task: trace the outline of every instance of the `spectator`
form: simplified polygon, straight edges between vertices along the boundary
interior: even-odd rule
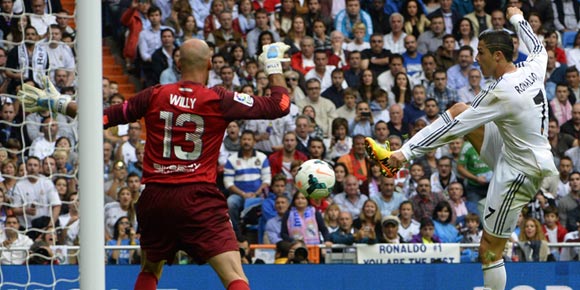
[[[458,63],[452,66],[447,70],[447,74],[449,78],[448,85],[452,89],[458,90],[470,84],[469,81],[469,73],[474,69],[473,62],[473,49],[469,46],[462,46],[458,53]],[[481,77],[479,80],[481,85]],[[447,38],[444,39],[447,40]]]
[[[451,34],[446,34],[443,38],[443,44],[439,47],[435,53],[435,57],[437,64],[438,69],[446,71],[451,67],[457,63],[457,58],[458,52],[455,50],[456,46],[456,42],[454,38]]]
[[[296,149],[301,152],[306,156],[309,154],[308,149],[308,142],[310,138],[309,131],[312,126],[311,118],[305,115],[301,115],[296,118],[296,138],[297,142]]]
[[[423,33],[419,36],[418,41],[418,49],[419,53],[424,54],[428,52],[434,53],[443,43],[443,37],[446,33],[445,32],[445,24],[444,19],[442,15],[436,15],[431,18],[430,30]]]
[[[354,232],[352,214],[347,211],[341,211],[339,214],[338,221],[339,225],[338,230],[330,234],[330,241],[336,244],[352,245],[354,242]]]
[[[15,109],[14,104],[9,102],[5,102],[1,107],[0,117],[2,122],[0,125],[0,142],[3,146],[7,146],[7,143],[9,139],[23,140],[22,132],[20,125],[23,121],[15,119],[17,118]]]
[[[59,84],[61,88],[64,87],[71,86],[75,80],[75,72],[76,66],[75,57],[70,47],[63,42],[62,41],[62,33],[61,29],[57,24],[50,25],[50,37],[48,43],[44,45],[47,53],[51,68],[64,69],[67,73],[66,82],[63,84]],[[56,70],[55,73],[55,79],[56,77]]]
[[[405,52],[402,54],[403,58],[403,61],[405,65],[405,70],[408,75],[412,77],[417,74],[422,72],[421,61],[423,55],[417,51],[417,38],[413,35],[407,35],[404,39]]]
[[[336,70],[336,66],[328,65],[328,56],[326,51],[320,50],[316,50],[314,54],[314,60],[315,64],[314,68],[305,74],[305,79],[307,82],[311,79],[316,79],[320,82],[321,86],[321,92],[325,92],[327,89],[337,85],[342,89],[346,88],[347,84],[344,78],[342,71],[340,70],[336,71],[341,73],[341,78],[336,80],[332,76],[333,72]],[[334,102],[336,101],[331,98],[327,98]]]
[[[314,56],[314,39],[309,36],[304,36],[300,41],[300,51],[292,55],[291,60],[291,65],[293,69],[304,75],[306,75],[309,71],[315,67]]]
[[[75,146],[77,133],[76,130],[77,123],[71,119],[71,118],[59,113],[51,113],[48,109],[34,113],[29,113],[26,117],[26,128],[24,136],[26,142],[26,138],[33,140],[45,137],[42,131],[44,126],[42,124],[45,119],[49,117],[58,125],[58,130],[56,134],[51,137],[55,138],[57,136],[66,137],[68,140],[71,148]],[[22,137],[12,135],[13,133],[22,134],[20,129],[15,132],[11,132],[10,138],[15,138],[22,141]],[[118,140],[122,139],[113,135],[113,133],[109,134],[105,133],[105,137],[114,140]],[[10,113],[6,112],[7,119],[13,118]],[[115,95],[115,99],[122,99],[121,95]],[[14,124],[21,122],[13,119]],[[122,134],[121,130],[117,130],[117,134]],[[12,107],[12,110],[8,109],[8,111],[13,111],[15,107]],[[58,141],[58,138],[54,139]]]
[[[210,8],[209,12],[207,16],[202,18],[203,23],[203,34],[205,39],[207,39],[210,33],[220,28],[221,24],[219,20],[219,17],[222,11],[226,10],[226,5],[224,0],[219,0],[210,2]],[[190,5],[193,7],[195,5]],[[197,15],[196,18],[197,20]]]
[[[147,11],[147,18],[150,23],[150,27],[144,27],[142,31],[139,34],[138,49],[141,62],[141,69],[145,77],[145,85],[150,86],[155,84],[158,82],[158,78],[156,79],[154,74],[152,57],[155,51],[161,47],[162,47],[161,31],[167,27],[161,25],[161,10],[155,6],[151,6]]]
[[[60,214],[61,207],[61,203],[53,183],[50,179],[43,177],[40,173],[40,160],[36,157],[30,156],[26,162],[26,178],[19,180],[14,187],[13,200],[14,214],[18,217],[21,224],[28,228],[32,227],[33,220],[44,217],[49,217],[51,224],[55,224]]]
[[[449,185],[448,189],[449,199],[449,203],[453,211],[454,223],[461,228],[465,228],[466,224],[465,218],[471,213],[477,213],[478,215],[477,203],[473,203],[468,201],[464,199],[463,194],[464,192],[462,184],[458,182],[454,182]]]
[[[399,136],[403,141],[409,138],[409,124],[404,122],[403,108],[398,104],[394,104],[390,106],[389,111],[390,120],[387,124],[388,126],[389,132],[393,135]]]
[[[115,246],[130,245],[139,245],[139,241],[136,236],[136,232],[134,228],[133,229],[130,222],[127,217],[123,216],[118,219],[115,223],[114,227],[114,231],[112,239],[108,241],[107,245]],[[140,250],[107,250],[108,264],[136,264],[139,262]]]
[[[446,200],[442,194],[433,192],[431,190],[431,186],[429,178],[423,177],[418,181],[417,190],[417,195],[413,196],[411,199],[414,209],[414,217],[420,219],[433,216],[434,210],[437,204],[442,201]]]
[[[456,11],[452,6],[454,1],[450,0],[440,0],[440,8],[429,14],[428,18],[432,20],[436,16],[442,16],[444,20],[445,28],[445,34],[452,34],[454,27],[459,21],[463,15]]]
[[[370,109],[368,102],[362,101],[357,103],[356,108],[356,115],[354,119],[349,122],[349,132],[351,136],[361,135],[366,136],[372,136],[372,129],[374,122],[373,116]]]
[[[42,83],[39,76],[49,68],[49,61],[45,46],[38,43],[40,38],[35,28],[31,26],[27,26],[24,30],[24,42],[16,46],[9,52],[6,67],[6,74],[11,80],[8,90],[9,92],[14,91],[16,87],[20,85],[23,80],[31,80],[36,84]],[[29,62],[32,57],[35,61],[31,63]]]
[[[376,123],[374,127],[374,137],[378,144],[385,144],[386,140],[390,142],[389,138],[390,132],[387,123],[381,120],[377,122]],[[391,149],[393,145],[391,143]]]
[[[558,124],[563,124],[572,119],[572,105],[570,101],[570,91],[567,85],[562,83],[556,85],[556,98],[550,101],[550,107],[554,117],[558,122]]]
[[[428,244],[437,243],[441,243],[441,241],[434,232],[435,230],[433,221],[429,217],[425,217],[421,219],[420,228],[419,234],[414,235],[410,243],[419,243]]]
[[[151,57],[152,66],[151,67],[151,84],[156,84],[160,83],[161,75],[163,71],[169,68],[176,66],[177,62],[174,62],[174,50],[176,50],[175,41],[175,35],[173,30],[168,28],[164,28],[160,31],[161,37],[161,46],[156,49],[153,53]]]
[[[331,193],[332,197],[337,196],[335,195],[344,192],[344,185],[345,177],[349,175],[348,169],[344,163],[340,163],[338,162],[334,165],[335,177],[335,185]]]
[[[265,188],[269,186],[271,179],[271,175],[270,166],[266,155],[254,149],[255,141],[255,137],[253,131],[243,131],[241,137],[241,149],[237,155],[231,155],[226,163],[224,170],[224,186],[230,193],[228,201],[229,214],[235,229],[239,229],[241,211],[245,208],[245,202],[254,198],[260,198]]]
[[[345,80],[345,72],[338,68],[333,68],[331,75],[331,86],[324,90],[321,96],[325,97],[333,102],[336,108],[338,108],[344,105],[344,90],[349,86]],[[328,71],[329,70],[325,69],[324,79],[326,76]],[[307,75],[315,71],[317,75],[316,69],[310,71]]]
[[[432,219],[435,227],[435,235],[440,238],[442,243],[455,243],[460,241],[462,237],[460,235],[454,223],[454,217],[452,209],[448,201],[440,201],[436,206],[434,210]]]
[[[404,118],[403,120],[409,124],[414,124],[416,120],[420,118],[425,116],[426,89],[421,85],[415,85],[412,90],[412,96],[411,100],[412,100],[409,104],[405,105],[403,113]]]
[[[79,202],[78,193],[74,192],[69,195],[67,200],[68,204],[68,213],[59,216],[59,221],[62,228],[59,239],[63,245],[72,246],[78,243],[78,237],[80,225]]]
[[[380,195],[372,196],[371,199],[375,201],[378,206],[380,212],[383,217],[386,217],[392,215],[397,215],[399,207],[401,203],[407,200],[404,195],[398,192],[395,192],[395,180],[391,177],[386,177],[382,176],[379,178],[380,182],[379,187],[380,191]]]
[[[467,46],[472,48],[472,58],[475,59],[475,57],[473,54],[474,51],[477,51],[478,43],[479,41],[477,35],[474,34],[473,24],[470,20],[466,18],[462,18],[457,24],[456,29],[453,33],[457,42],[460,47]]]
[[[468,72],[468,81],[467,79],[468,84],[458,89],[457,94],[458,94],[459,102],[470,103],[474,101],[475,97],[481,92],[482,86],[481,88],[482,77],[481,72],[476,68],[471,68]]]
[[[430,86],[433,81],[433,75],[437,67],[436,60],[435,62],[435,57],[432,53],[428,53],[421,57],[421,71],[412,75],[412,79],[415,85],[423,85],[426,89]]]
[[[306,96],[303,91],[299,84],[300,78],[300,74],[296,71],[292,70],[284,71],[284,75],[286,79],[287,87],[288,87],[291,99],[294,103],[299,100],[302,100],[306,98]],[[248,66],[249,64],[250,63],[246,64],[246,70],[248,70]],[[247,79],[252,77],[249,76],[248,75]],[[294,118],[297,116],[293,116]]]
[[[446,195],[448,195],[447,190],[450,184],[457,181],[457,177],[452,170],[452,158],[447,156],[443,156],[437,160],[437,171],[432,173],[430,177],[431,183],[431,190],[435,193]]]
[[[133,199],[133,194],[129,187],[122,187],[118,192],[115,197],[115,201],[111,202],[105,204],[104,210],[105,220],[105,240],[108,241],[112,239],[116,228],[116,224],[118,220],[122,217],[127,217],[129,222],[136,228],[136,219],[135,204],[136,200]]]
[[[49,178],[51,178],[53,173],[54,174],[55,174],[57,170],[56,169],[56,165],[55,158],[51,155],[46,157],[42,160],[42,169],[41,173],[45,176]]]
[[[32,25],[43,39],[48,32],[49,27],[53,24],[57,24],[56,20],[56,16],[51,13],[58,13],[61,8],[57,7],[49,7],[53,10],[48,12],[45,0],[32,0],[30,9],[25,10],[28,11],[32,11],[32,14],[29,14],[31,27]],[[51,1],[51,3],[56,2],[61,2],[59,1]]]
[[[366,27],[366,31],[364,39],[365,41],[369,41],[370,37],[373,32],[373,28],[372,21],[369,14],[365,11],[360,9],[360,2],[353,0],[345,0],[346,8],[342,10],[336,15],[334,24],[335,28],[344,34],[346,38],[350,40],[354,39],[353,32],[347,27],[354,27],[354,24],[358,21],[363,23]]]
[[[279,32],[281,37],[285,37],[291,29],[294,16],[296,15],[295,3],[292,1],[282,1],[281,5],[280,10],[270,14],[270,22],[273,24],[274,30]]]
[[[558,202],[558,210],[560,221],[569,231],[573,231],[575,228],[575,223],[580,220],[578,213],[580,206],[577,201],[580,197],[580,173],[576,172],[571,173],[569,178],[570,192],[565,196],[561,198]]]
[[[400,72],[396,74],[394,83],[392,87],[388,92],[389,94],[390,104],[396,103],[403,107],[403,108],[411,103],[412,95],[411,86],[409,78],[407,74],[403,72]]]
[[[486,30],[492,26],[491,19],[491,15],[487,14],[485,10],[486,0],[473,0],[473,12],[465,15],[465,18],[469,19],[473,26],[473,31],[474,35],[479,35],[480,32]]]
[[[362,51],[366,49],[370,49],[370,44],[369,42],[364,40],[366,29],[365,25],[361,22],[356,22],[353,27],[352,30],[353,37],[352,41],[347,44],[345,48],[346,52],[358,51]]]
[[[130,172],[127,176],[127,185],[131,192],[132,199],[133,201],[137,201],[140,196],[142,189],[143,191],[144,185],[143,187],[140,181],[141,181],[141,177],[135,172]]]
[[[316,123],[320,126],[323,131],[324,137],[329,136],[332,121],[336,116],[336,108],[331,101],[320,96],[321,88],[321,83],[316,79],[311,79],[306,82],[307,90],[307,98],[297,103],[298,108],[302,110],[305,106],[309,105],[313,107],[317,113],[316,116]]]
[[[333,120],[331,130],[331,134],[330,138],[326,139],[326,144],[329,151],[327,155],[330,159],[334,160],[339,158],[349,153],[352,147],[352,139],[349,135],[349,130],[348,121],[342,117],[338,117]]]
[[[3,224],[3,231],[0,232],[0,239],[2,247],[8,248],[12,247],[16,248],[22,247],[27,248],[31,246],[33,242],[29,237],[19,232],[20,226],[19,220],[16,216],[12,215],[7,217]],[[27,251],[23,250],[17,251],[2,251],[0,259],[0,264],[5,265],[22,265],[26,260],[27,256]]]
[[[345,38],[342,32],[338,31],[339,30],[335,30],[330,33],[331,47],[331,56],[338,59],[337,67],[342,68],[347,65],[348,56],[345,50],[346,43],[345,42]]]
[[[544,37],[545,47],[547,51],[553,50],[554,51],[556,56],[556,60],[561,64],[567,64],[567,61],[565,51],[560,47],[559,46],[559,36],[557,32],[555,31],[549,31],[544,34]],[[578,86],[572,86],[575,88]]]
[[[335,26],[332,20],[327,13],[323,13],[321,4],[319,0],[307,0],[308,13],[304,15],[304,18],[307,30],[307,35],[312,35],[314,30],[316,21],[319,20],[323,24],[326,29],[330,29]]]
[[[365,243],[372,244],[377,243],[379,239],[382,235],[381,214],[376,203],[372,200],[369,199],[364,202],[362,207],[360,216],[353,221],[353,227],[355,228],[354,241],[357,243]]]
[[[423,6],[418,0],[410,0],[404,2],[405,7],[401,10],[402,16],[405,19],[404,24],[404,32],[408,35],[412,35],[416,38],[420,36],[424,32],[430,24],[429,20],[424,13]]]
[[[399,54],[394,54],[390,56],[389,71],[386,71],[377,76],[377,82],[381,89],[385,91],[390,91],[395,84],[395,79],[396,75],[400,72],[404,72],[404,61],[403,57]]]
[[[257,53],[258,49],[256,45],[258,41],[258,36],[264,31],[271,31],[274,37],[274,42],[279,42],[280,38],[279,34],[275,31],[272,31],[268,23],[269,20],[267,11],[263,9],[256,9],[255,14],[255,28],[249,31],[246,36],[247,50],[249,56],[258,55]],[[300,48],[304,49],[302,42],[300,44]],[[312,52],[314,48],[312,45]]]
[[[433,85],[429,86],[427,93],[427,98],[433,98],[437,101],[440,111],[443,112],[451,105],[458,101],[457,90],[453,89],[448,86],[448,79],[447,74],[445,70],[437,70],[434,74],[434,81]]]
[[[542,227],[543,232],[548,243],[561,243],[565,241],[565,237],[568,232],[559,222],[558,209],[554,206],[549,206],[544,209],[544,223]],[[562,248],[554,247],[549,249],[554,257],[559,257],[561,249]]]
[[[181,18],[180,25],[182,31],[182,35],[177,37],[176,41],[178,45],[180,45],[186,41],[193,38],[202,39],[203,37],[203,32],[198,30],[196,23],[196,20],[194,16],[190,14],[183,18]]]
[[[220,149],[220,153],[218,163],[220,166],[224,166],[226,162],[228,157],[233,154],[237,154],[240,149],[240,127],[237,121],[231,121],[228,125],[224,139]]]
[[[360,85],[358,89],[360,96],[357,100],[363,100],[361,101],[371,102],[373,97],[373,93],[379,88],[376,77],[373,72],[369,69],[364,69],[361,75]]]
[[[281,235],[282,221],[283,215],[287,212],[289,205],[289,200],[287,196],[281,195],[282,196],[277,196],[275,200],[275,204],[276,216],[271,218],[267,221],[265,229],[267,240],[270,244],[274,243],[276,244],[281,241],[283,241]]]
[[[300,192],[294,194],[289,210],[283,216],[281,224],[282,224],[281,235],[282,239],[288,241],[292,242],[300,240],[304,241],[308,245],[318,245],[323,240],[327,246],[333,245],[329,238],[329,233],[324,223],[322,215],[311,206],[309,206],[306,196]]]
[[[289,164],[296,160],[307,161],[308,159],[307,155],[297,150],[297,136],[295,132],[291,131],[287,131],[283,137],[283,148],[272,153],[268,158],[271,169],[271,174],[276,175],[281,173],[285,175],[288,185],[293,186],[293,178],[291,173]]]
[[[399,229],[399,233],[403,238],[404,242],[410,242],[414,235],[418,234],[420,230],[420,225],[413,217],[414,211],[412,202],[408,200],[402,202],[399,206],[399,216],[400,220]]]
[[[112,175],[110,173],[109,180],[104,184],[105,198],[105,203],[111,202],[117,200],[117,196],[120,189],[127,186],[126,179],[128,174],[126,164],[123,160],[118,160],[113,163]]]
[[[356,99],[360,99],[360,95],[358,91],[350,86],[346,89],[345,89],[343,93],[343,99],[344,105],[338,107],[336,111],[336,115],[345,118],[349,122],[356,117]],[[372,82],[372,74],[370,70],[366,70],[367,74],[369,75]],[[361,75],[362,77],[362,72]]]
[[[234,84],[234,77],[236,77],[234,70],[234,68],[228,65],[224,65],[220,70],[220,77],[222,81],[219,85],[220,86],[230,91],[239,91],[240,89],[239,87]]]
[[[348,69],[344,73],[344,78],[349,88],[350,87],[356,89],[360,86],[360,78],[363,70],[362,67],[362,56],[361,52],[355,51],[349,52],[348,61]],[[345,102],[339,102],[339,104],[335,103],[337,106],[337,108],[341,106]],[[374,40],[371,36],[371,42]]]
[[[464,231],[461,233],[463,237],[460,243],[479,243],[481,240],[483,231],[480,228],[480,219],[478,215],[474,213],[468,213],[465,218],[465,222],[466,226]]]
[[[144,144],[144,142],[141,138],[141,125],[139,122],[129,123],[128,136],[128,140],[119,145],[115,155],[117,160],[123,160],[125,164],[132,162],[136,162],[137,160],[135,148],[136,148],[137,144]]]
[[[69,25],[69,20],[73,18],[74,17],[70,15],[70,12],[64,9],[60,10],[62,11],[56,13],[56,20],[57,24],[61,30],[63,35],[69,35],[72,39],[76,38],[76,30]]]
[[[113,144],[109,141],[104,139],[103,144],[103,157],[104,181],[105,183],[110,180],[112,171],[113,171]]]
[[[544,235],[541,229],[542,227],[539,221],[533,218],[526,218],[524,221],[524,228],[519,235],[519,242],[515,243],[515,245],[513,260],[521,262],[531,262],[546,261],[553,258],[549,252],[548,244]]]
[[[353,140],[352,148],[349,154],[344,155],[337,160],[338,163],[343,163],[347,167],[347,171],[355,177],[358,181],[362,182],[366,181],[367,177],[367,166],[365,146],[364,139],[364,135],[355,135],[352,140]],[[358,214],[353,212],[353,216],[356,218]]]
[[[340,228],[339,225],[340,225],[339,221],[340,213],[341,213],[340,208],[336,203],[333,203],[328,206],[324,212],[324,218],[325,224],[328,229],[330,234],[331,234],[331,242],[332,240],[332,233],[336,232]]]
[[[34,156],[42,160],[43,159],[53,154],[55,149],[56,141],[60,136],[58,136],[58,123],[54,121],[51,117],[47,117],[42,120],[42,124],[41,131],[43,135],[36,138],[32,143],[30,147],[29,156]]]
[[[232,12],[226,9],[219,14],[219,19],[220,27],[211,31],[207,37],[206,40],[215,44],[218,52],[223,52],[227,51],[227,48],[235,44],[241,45],[242,41],[242,34],[234,29],[232,25]]]
[[[169,67],[162,71],[160,76],[159,83],[163,85],[164,84],[174,83],[178,81],[181,77],[181,72],[179,66],[179,60],[181,56],[180,48],[176,47],[173,50],[171,58],[172,60],[173,65]]]
[[[306,31],[305,22],[303,16],[299,15],[295,15],[292,20],[292,25],[289,31],[287,36],[285,38],[284,43],[288,44],[291,47],[288,51],[289,54],[292,55],[301,50],[301,47],[297,45],[300,44],[302,39],[307,36]]]
[[[550,143],[551,147],[551,151],[554,158],[555,163],[558,164],[560,158],[564,155],[567,150],[574,146],[576,142],[575,138],[567,134],[561,133],[559,125],[557,120],[553,117],[549,119],[548,135],[548,139]]]
[[[382,227],[382,235],[379,239],[380,244],[381,243],[397,244],[406,243],[402,236],[398,233],[400,222],[396,216],[391,215],[389,216],[384,216],[381,223]]]
[[[334,198],[334,202],[338,204],[342,211],[347,211],[351,213],[353,218],[358,218],[365,202],[368,198],[367,196],[360,193],[359,187],[359,183],[357,179],[354,175],[349,175],[345,177],[344,186],[345,188],[343,193],[337,194]]]

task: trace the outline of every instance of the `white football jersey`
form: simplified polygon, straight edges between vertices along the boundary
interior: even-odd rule
[[[446,124],[442,127],[426,136],[422,134],[418,134],[403,146],[401,150],[408,160],[417,155],[421,155],[473,130],[489,122],[494,122],[497,126],[500,134],[504,141],[501,151],[506,163],[526,174],[539,177],[558,174],[552,158],[551,148],[547,138],[548,124],[548,105],[544,84],[547,61],[547,53],[542,44],[533,33],[530,26],[521,15],[515,15],[510,20],[516,29],[518,35],[531,52],[525,62],[520,63],[515,71],[505,74],[478,94],[469,108],[454,119],[447,113],[441,115]]]

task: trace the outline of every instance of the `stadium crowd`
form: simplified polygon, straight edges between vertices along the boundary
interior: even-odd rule
[[[230,122],[220,151],[218,183],[226,196],[230,215],[246,262],[251,262],[248,243],[276,244],[279,261],[295,262],[296,250],[307,245],[398,243],[478,243],[481,237],[480,213],[492,173],[470,143],[461,138],[412,162],[391,178],[381,176],[380,167],[366,155],[364,137],[373,136],[380,145],[388,141],[393,151],[456,102],[471,102],[487,85],[475,61],[479,33],[491,30],[504,30],[513,34],[514,64],[526,60],[527,52],[504,17],[507,6],[520,6],[537,36],[543,40],[549,55],[545,82],[550,114],[548,137],[560,175],[545,179],[540,191],[524,210],[504,254],[511,261],[579,260],[580,248],[549,248],[547,242],[580,242],[580,62],[580,8],[577,1],[519,0],[496,1],[474,0],[239,0],[103,0],[103,34],[120,46],[126,73],[134,76],[145,87],[178,81],[179,45],[190,38],[205,39],[213,48],[208,85],[266,98],[270,93],[267,77],[256,59],[265,44],[282,41],[291,47],[283,70],[293,101],[290,114],[279,119]],[[78,245],[79,213],[76,177],[78,173],[76,119],[48,111],[25,113],[16,95],[24,81],[43,89],[40,75],[48,73],[60,93],[75,95],[75,30],[68,25],[72,13],[62,9],[59,0],[2,0],[0,23],[2,42],[0,49],[0,156],[2,179],[0,186],[0,241],[3,247],[31,247],[31,253],[42,253],[41,257],[52,256],[56,245]],[[139,122],[104,130],[105,240],[106,245],[139,245],[135,206],[140,194],[144,143]],[[330,196],[321,200],[309,199],[294,188],[294,177],[303,161],[316,158],[329,162],[335,169],[336,183]],[[112,250],[107,253],[109,264],[139,264],[140,254],[138,250]],[[116,83],[103,77],[103,106],[125,102]],[[25,264],[28,254],[21,251],[2,251],[1,264]],[[465,250],[464,261],[476,261],[476,255]],[[52,263],[49,259],[36,259],[29,263]]]

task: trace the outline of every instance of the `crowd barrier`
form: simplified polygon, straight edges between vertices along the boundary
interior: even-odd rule
[[[475,263],[465,264],[390,264],[368,265],[337,264],[333,265],[245,265],[244,269],[251,282],[252,290],[312,290],[403,289],[444,289],[481,290],[483,281],[480,265]],[[555,262],[551,263],[506,263],[508,276],[507,289],[514,290],[563,290],[580,289],[580,264],[576,262]],[[54,289],[70,290],[79,288],[78,282],[70,282],[63,279],[78,279],[78,266],[30,266],[29,270],[24,266],[1,266],[0,290],[26,289],[24,287],[13,286],[15,282],[24,285],[28,282],[33,281],[27,289],[43,290]],[[224,289],[219,280],[209,266],[183,265],[165,266],[158,290]],[[125,289],[132,289],[140,266],[106,265],[106,290]],[[52,288],[53,276],[60,280]]]

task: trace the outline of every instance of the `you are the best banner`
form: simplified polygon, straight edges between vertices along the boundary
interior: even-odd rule
[[[460,248],[458,244],[393,244],[357,245],[357,264],[413,264],[436,263],[460,263]]]

